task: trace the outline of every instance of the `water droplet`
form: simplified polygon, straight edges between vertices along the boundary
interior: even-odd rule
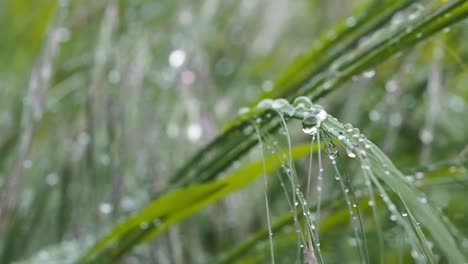
[[[391,20],[391,24],[394,25],[398,25],[402,23],[405,19],[405,15],[401,11],[394,14]]]
[[[320,119],[316,117],[318,116],[313,115],[309,115],[304,118],[302,122],[302,128],[303,132],[310,135],[314,135],[317,133],[320,126]]]
[[[355,136],[359,136],[360,130],[357,128],[353,128],[351,132],[352,135]]]
[[[351,124],[348,123],[344,125],[344,129],[348,132],[351,132],[353,128]]]
[[[248,107],[243,107],[239,109],[238,114],[241,115],[245,114],[249,112],[250,112],[250,108]]]
[[[111,213],[113,209],[111,204],[109,203],[100,203],[99,207],[99,211],[103,214],[109,214]]]
[[[262,100],[256,105],[256,108],[261,109],[271,109],[274,102],[272,99],[267,98]]]
[[[202,134],[202,127],[197,123],[191,123],[187,128],[186,134],[188,139],[193,142],[195,142],[199,140],[201,138]]]
[[[316,115],[320,120],[322,122],[328,118],[328,114],[325,110],[321,109],[316,113]]]
[[[398,219],[399,218],[395,215],[393,213],[390,217],[390,220],[393,221],[397,221]]]
[[[286,99],[280,98],[281,99],[277,99],[273,102],[272,106],[275,110],[279,111],[284,114],[291,116],[294,114],[295,110],[295,108],[289,104],[289,103]]]
[[[420,256],[417,250],[413,249],[411,251],[411,256],[415,259],[419,259]]]
[[[184,64],[186,57],[185,51],[179,49],[175,49],[177,50],[172,51],[170,55],[168,60],[170,65],[174,68],[178,68],[182,66]]]
[[[416,179],[420,180],[424,178],[424,176],[425,176],[423,172],[417,172],[415,175]]]
[[[356,25],[357,21],[355,17],[348,17],[346,20],[346,25],[349,27],[354,27]]]
[[[51,173],[46,176],[46,181],[47,185],[52,186],[58,185],[57,184],[59,179],[57,174],[55,173]]]
[[[369,79],[374,77],[376,73],[375,70],[368,70],[370,71],[366,71],[361,75],[365,78],[368,78]]]
[[[378,121],[379,119],[380,121],[381,116],[379,112],[375,110],[371,110],[373,111],[370,111],[369,115],[369,119],[374,122]]]
[[[373,200],[369,200],[368,203],[369,206],[372,207],[376,204],[375,203]]]
[[[433,139],[433,135],[431,131],[429,129],[423,128],[425,129],[422,129],[419,136],[421,140],[424,144],[428,144],[432,143]]]
[[[346,149],[347,156],[351,158],[355,158],[356,156],[356,155],[351,149],[347,148]]]
[[[424,204],[427,203],[427,198],[424,196],[420,196],[419,199],[420,202]]]
[[[309,109],[313,106],[312,102],[309,97],[304,96],[300,96],[296,98],[295,98],[293,102],[293,106],[297,108],[299,107],[303,107]]]

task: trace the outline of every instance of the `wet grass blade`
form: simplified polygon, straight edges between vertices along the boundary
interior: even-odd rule
[[[214,203],[233,192],[244,187],[263,174],[263,165],[262,161],[257,161],[243,167],[224,178],[220,180],[204,184],[190,186],[170,193],[156,200],[122,223],[113,228],[105,237],[98,241],[86,254],[82,259],[83,262],[97,262],[114,261],[127,252],[133,247],[142,242],[150,239],[160,234],[174,224],[179,222],[195,213],[205,206]],[[282,166],[274,155],[265,157],[267,174]],[[293,157],[295,159],[308,155],[310,151],[310,146],[306,144],[294,148],[292,151]]]

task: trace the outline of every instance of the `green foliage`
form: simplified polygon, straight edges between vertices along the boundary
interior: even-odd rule
[[[0,35],[0,84],[0,263],[116,263],[246,263],[285,262],[352,263],[465,263],[468,258],[468,229],[464,220],[468,158],[467,82],[467,0],[435,1],[384,0],[354,1],[204,1],[12,1],[0,1],[0,23],[5,26]],[[319,113],[287,105],[299,96],[305,96],[323,106],[329,115],[318,119]],[[297,124],[309,115],[314,117],[309,125],[318,130],[302,130]],[[288,101],[264,101],[269,98]]]

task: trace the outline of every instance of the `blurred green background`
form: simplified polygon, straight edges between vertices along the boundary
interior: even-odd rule
[[[223,125],[237,117],[240,109],[278,90],[278,76],[287,76],[291,71],[281,74],[297,56],[347,35],[333,29],[340,25],[354,26],[357,15],[374,6],[376,18],[397,2],[405,3],[354,44],[353,50],[384,37],[391,26],[409,26],[422,16],[429,14],[443,1],[298,0],[250,1],[173,1],[129,0],[111,1],[1,0],[0,8],[0,264],[24,260],[35,263],[72,263],[96,240],[118,223],[147,204],[167,187],[168,180],[192,155],[220,133]],[[377,67],[369,68],[340,85],[340,89],[321,98],[319,102],[329,112],[344,122],[352,123],[384,151],[415,187],[425,192],[434,206],[451,224],[462,249],[468,253],[468,226],[466,218],[466,170],[468,155],[468,44],[468,20],[462,20],[430,37],[382,59]],[[262,180],[229,196],[125,255],[119,260],[123,263],[206,263],[266,226]],[[360,263],[342,260],[357,253],[349,239],[349,226],[346,220],[325,232],[324,238],[331,246],[324,248],[330,263]],[[270,203],[273,217],[289,212],[276,181],[271,188]],[[385,241],[393,246],[401,229],[383,216]],[[291,122],[290,131],[294,145],[310,141],[297,123]],[[452,177],[453,182],[431,185],[418,172],[435,170],[437,178]],[[233,163],[228,171],[260,158],[259,150],[255,150]],[[403,246],[400,261],[404,263],[421,263],[411,257],[410,249]],[[398,245],[385,255],[387,263],[398,263]],[[268,250],[258,246],[263,257],[253,258],[255,263],[269,263]],[[297,172],[306,173],[308,160],[297,160]],[[277,254],[277,263],[289,263],[289,253]],[[344,162],[351,174],[359,170],[352,163]],[[322,62],[318,58],[307,63],[313,66]],[[326,214],[334,211],[331,205],[324,208]],[[333,54],[326,49],[320,56]],[[368,249],[375,251],[371,242]]]

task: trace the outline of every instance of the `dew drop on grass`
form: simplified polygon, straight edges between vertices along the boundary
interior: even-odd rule
[[[346,25],[349,27],[354,27],[356,25],[357,21],[355,17],[348,17],[346,20]]]
[[[274,102],[272,99],[267,98],[262,100],[256,105],[256,108],[261,109],[271,109]]]
[[[343,126],[344,128],[347,132],[351,132],[353,128],[351,124],[348,123]]]
[[[276,110],[286,115],[291,116],[294,114],[295,110],[295,108],[291,105],[289,103],[286,99],[281,98],[273,101],[271,107]]]
[[[355,158],[356,156],[356,155],[351,149],[347,148],[346,149],[347,156],[351,158]]]
[[[358,137],[360,132],[361,131],[357,128],[353,128],[351,132],[353,136],[354,136]]]
[[[415,174],[415,178],[419,180],[423,179],[425,175],[424,174],[423,172],[418,172]]]
[[[304,118],[302,122],[302,128],[303,132],[310,135],[314,135],[317,133],[320,126],[320,120],[317,116],[313,115],[309,115]]]
[[[361,75],[365,78],[369,79],[374,77],[376,73],[375,70],[368,70],[370,71],[366,71]]]
[[[321,109],[319,109],[317,113],[316,114],[316,115],[320,120],[322,122],[328,118],[328,114],[325,110]]]
[[[241,115],[245,114],[249,112],[250,112],[250,108],[248,107],[243,107],[239,109],[238,114]]]
[[[311,100],[308,97],[304,96],[300,96],[295,99],[294,98],[293,105],[294,107],[298,108],[302,107],[310,109],[312,106],[313,105]]]

